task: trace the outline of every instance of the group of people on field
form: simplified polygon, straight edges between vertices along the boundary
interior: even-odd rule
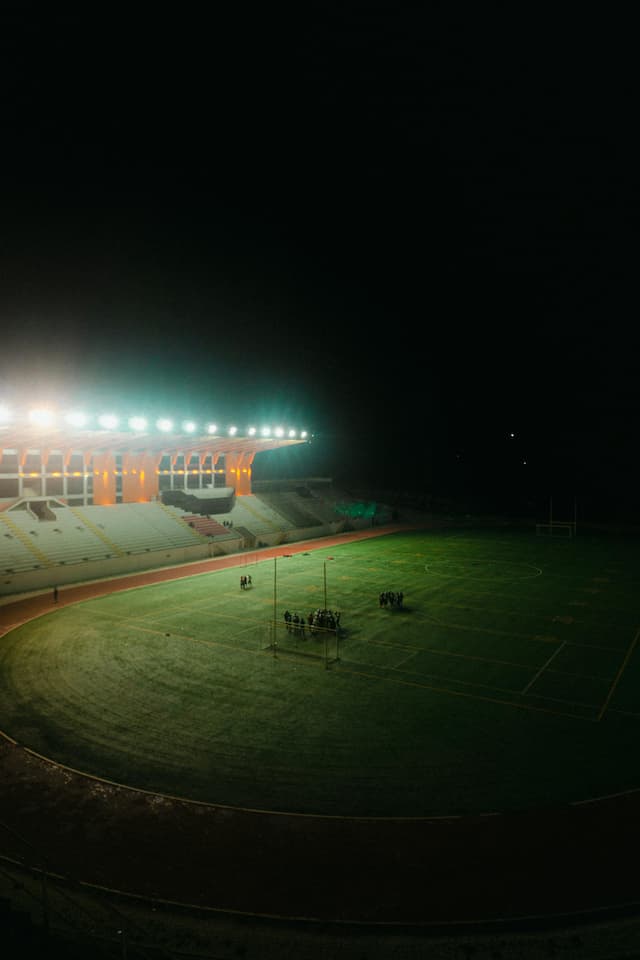
[[[305,630],[308,626],[310,636],[315,636],[318,629],[322,628],[338,632],[340,624],[340,612],[324,609],[317,609],[309,614],[307,618],[296,613],[291,614],[289,610],[285,610],[284,617],[287,631],[292,632],[302,637],[306,636]]]
[[[393,606],[402,607],[403,603],[403,592],[386,591],[379,594],[379,603],[380,607]]]
[[[240,590],[244,590],[252,586],[252,579],[250,575],[242,575],[240,578]]]

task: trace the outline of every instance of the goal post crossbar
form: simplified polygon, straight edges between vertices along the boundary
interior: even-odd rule
[[[545,523],[536,523],[536,536],[546,536],[562,535],[571,538],[576,536],[576,525],[575,521],[552,521]]]

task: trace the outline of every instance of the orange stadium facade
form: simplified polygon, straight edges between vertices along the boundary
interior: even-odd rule
[[[306,435],[289,430],[247,430],[240,436],[235,427],[223,432],[202,435],[190,432],[176,434],[109,430],[82,430],[57,429],[28,424],[17,428],[10,425],[0,426],[0,500],[10,501],[26,497],[59,497],[73,505],[81,506],[154,501],[166,490],[200,490],[223,486],[232,488],[236,496],[250,495],[253,463],[257,453],[306,442]]]

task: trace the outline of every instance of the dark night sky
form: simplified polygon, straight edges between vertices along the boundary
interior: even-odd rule
[[[103,6],[102,14],[31,16],[23,3],[1,16],[2,128],[0,255],[0,396],[29,402],[42,397],[74,399],[241,419],[244,414],[302,421],[319,435],[313,450],[291,459],[302,469],[355,476],[374,465],[380,480],[448,492],[489,489],[524,497],[551,489],[573,490],[590,500],[634,499],[638,412],[634,222],[637,218],[636,101],[630,24],[536,19],[531,11],[479,19],[428,14],[429,4],[309,4],[293,16],[277,10],[138,18]]]

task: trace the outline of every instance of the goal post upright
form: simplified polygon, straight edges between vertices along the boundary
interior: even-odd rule
[[[273,614],[271,635],[271,640],[274,659],[277,655],[277,637],[276,633],[277,611],[277,556],[274,556],[273,594]]]
[[[575,537],[577,533],[577,498],[574,493],[573,500],[573,512],[571,517],[570,505],[567,511],[569,518],[564,520],[554,519],[553,504],[553,495],[549,495],[549,514],[547,523],[536,523],[536,535],[541,535],[542,531],[547,531],[552,537],[555,532],[568,532],[568,536],[571,538]]]
[[[278,557],[274,556],[274,563],[273,586],[273,618],[274,624],[277,619],[277,558]]]

